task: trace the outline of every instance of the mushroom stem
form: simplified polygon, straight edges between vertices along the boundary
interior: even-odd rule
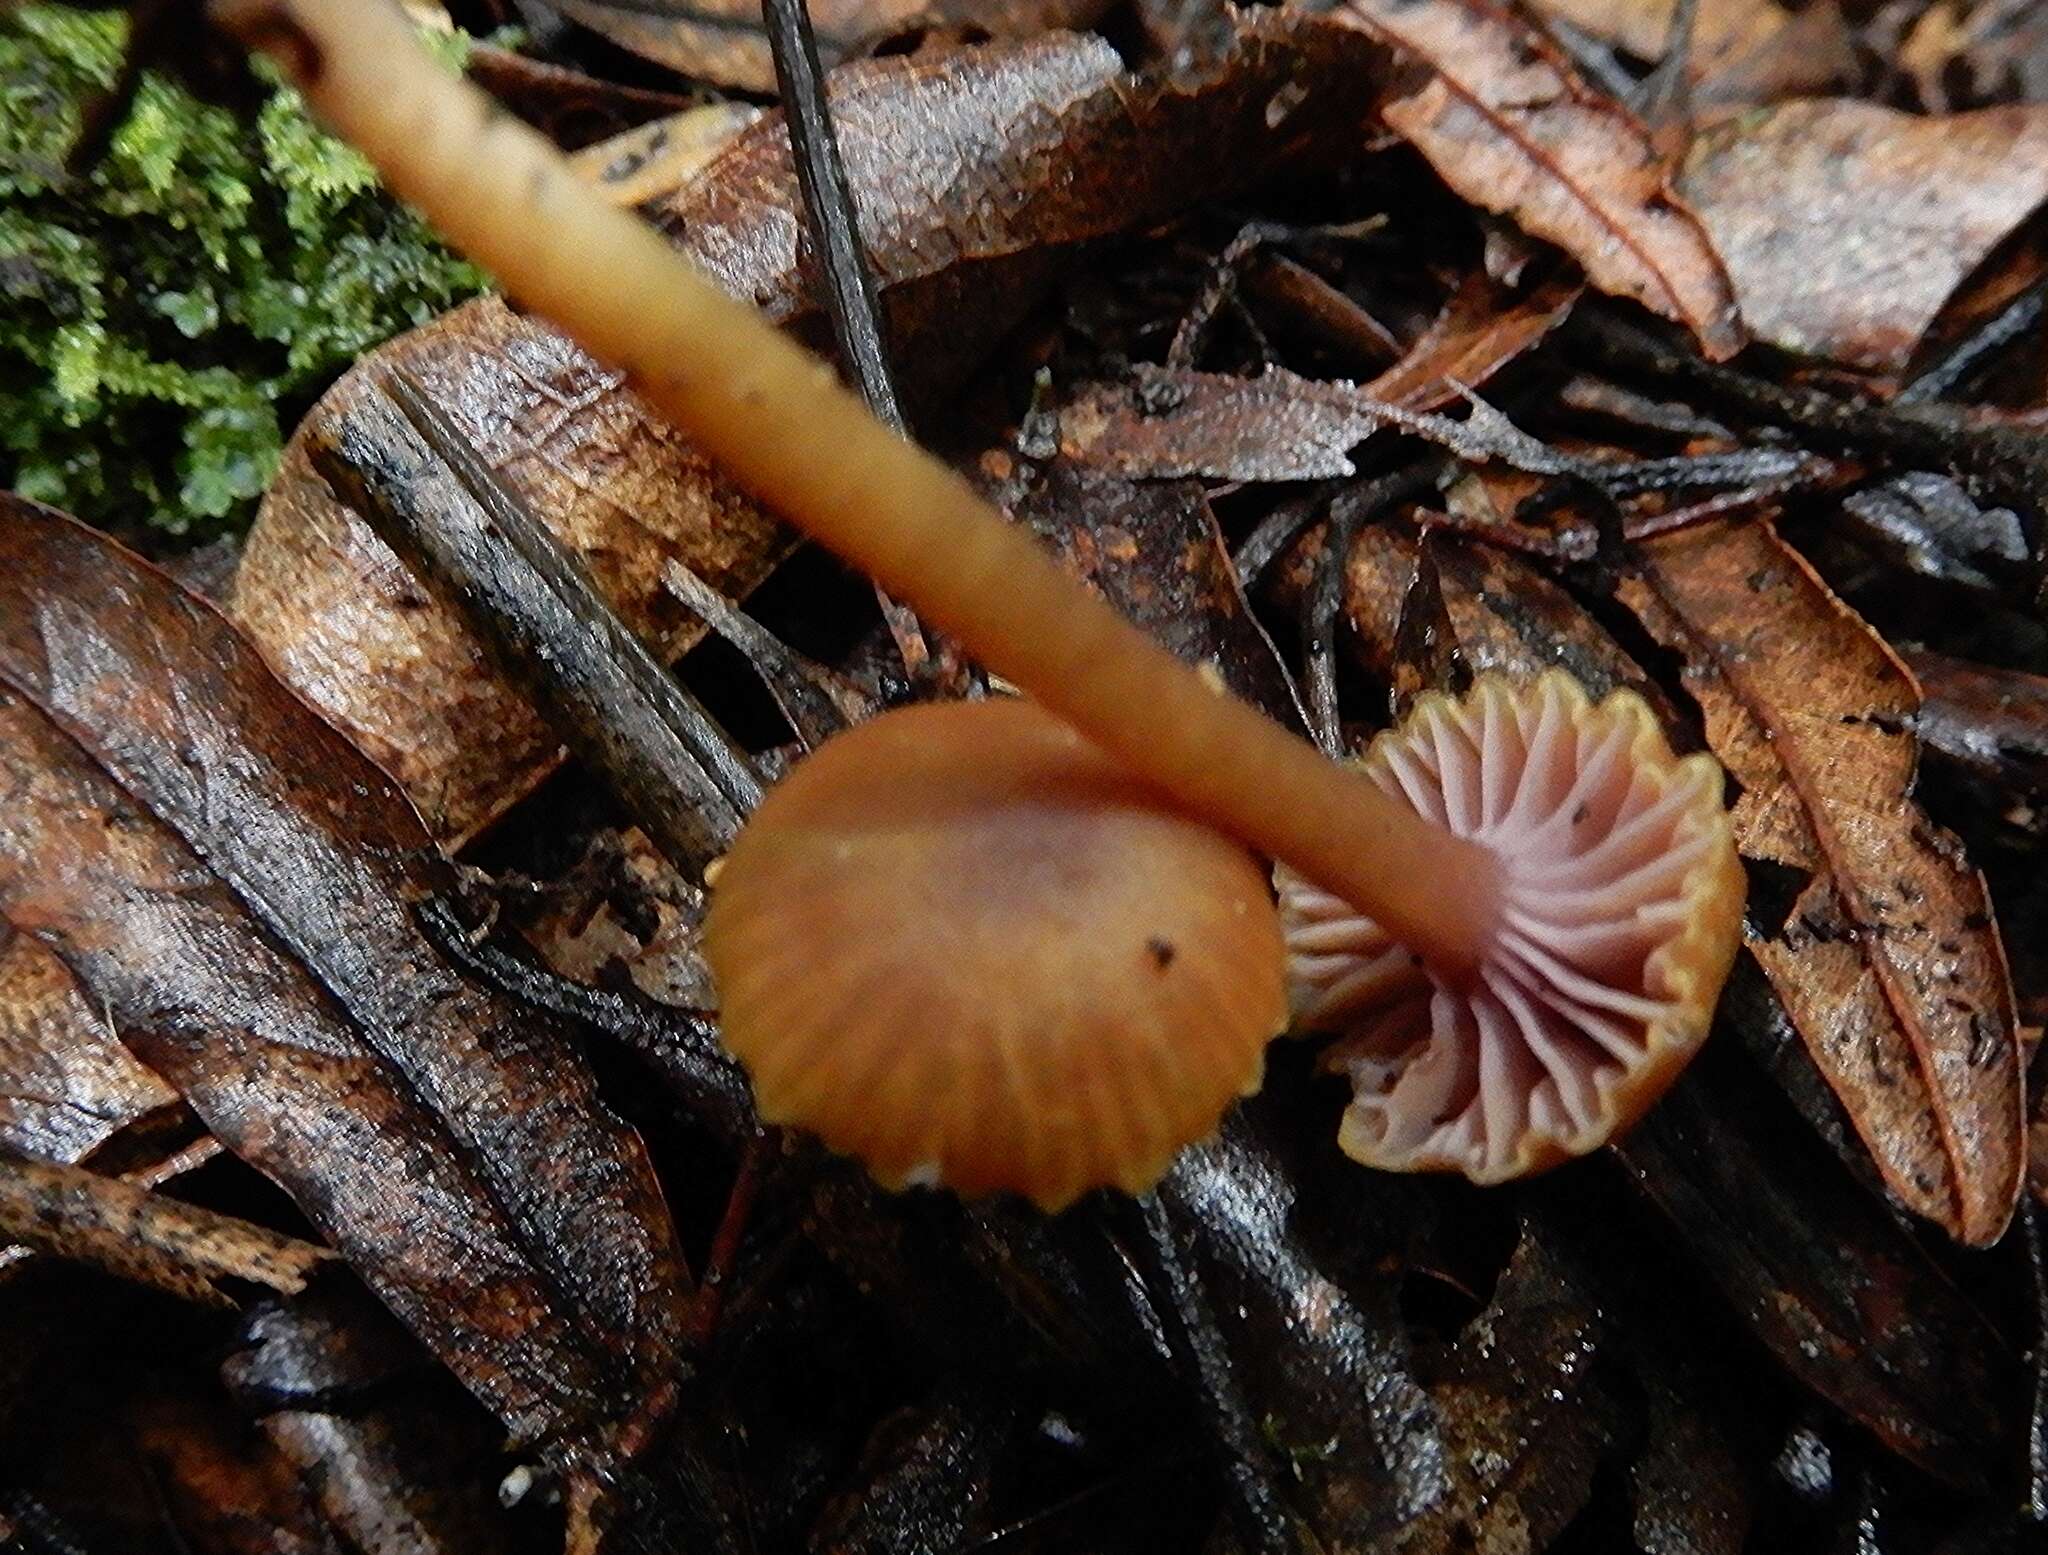
[[[415,206],[458,248],[494,272],[514,300],[551,319],[596,356],[628,371],[633,386],[766,504],[861,570],[1188,810],[1276,858],[1361,909],[1445,976],[1478,964],[1500,913],[1500,870],[1490,850],[1428,823],[1240,702],[1217,691],[1087,591],[944,464],[881,425],[825,365],[700,274],[639,219],[606,205],[571,174],[548,142],[428,60],[393,7],[354,0],[214,0],[213,17],[250,47],[270,54],[328,125],[368,156],[394,191]]]

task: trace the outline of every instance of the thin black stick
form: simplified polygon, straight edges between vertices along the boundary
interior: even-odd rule
[[[1866,456],[1894,467],[1954,472],[1978,497],[2014,507],[2026,525],[2030,547],[2038,554],[2044,530],[2041,493],[2048,490],[2048,438],[2024,429],[1974,422],[1949,406],[1934,404],[1866,405],[1800,386],[1776,384],[1708,361],[1598,309],[1581,309],[1567,325],[1573,344],[1603,370],[1677,386],[1688,396],[1762,422],[1795,429],[1823,453]]]
[[[766,0],[764,11],[779,90],[785,108],[807,234],[820,265],[823,299],[841,358],[871,411],[897,432],[908,432],[882,331],[877,286],[858,227],[855,204],[827,104],[815,36],[805,0]],[[950,679],[952,664],[935,662],[932,648],[915,613],[877,588],[878,601],[912,679],[921,682]]]
[[[1450,461],[1442,454],[1432,453],[1399,469],[1352,486],[1338,494],[1330,506],[1322,553],[1317,557],[1301,613],[1303,684],[1313,737],[1327,754],[1340,760],[1344,753],[1337,691],[1336,646],[1347,562],[1359,531],[1367,521],[1393,505],[1428,490]]]
[[[467,446],[461,432],[402,373],[382,380],[388,398],[372,398],[342,432],[336,445],[313,450],[315,467],[346,494],[391,546],[461,610],[570,746],[608,781],[672,863],[690,869],[725,851],[761,795],[760,783],[746,758],[601,597],[581,567]]]
[[[1925,368],[1898,392],[1894,404],[1921,404],[1951,399],[1980,374],[2008,345],[2037,331],[2048,308],[2048,278],[2032,284]]]
[[[1157,1193],[1146,1193],[1127,1209],[1118,1205],[1131,1229],[1128,1247],[1151,1294],[1166,1345],[1199,1398],[1218,1453],[1228,1515],[1245,1555],[1292,1555],[1304,1546],[1297,1537],[1295,1519],[1282,1497],[1270,1449],[1231,1370],[1229,1356],[1205,1290],[1175,1236],[1174,1218]]]

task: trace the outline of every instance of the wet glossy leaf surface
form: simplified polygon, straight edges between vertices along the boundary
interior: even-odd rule
[[[53,947],[223,1141],[279,1181],[403,1316],[524,1436],[594,1437],[668,1361],[684,1278],[661,1196],[635,1138],[603,1109],[559,1029],[461,982],[418,934],[410,908],[441,882],[430,841],[396,789],[281,688],[225,621],[131,557],[56,515],[11,503],[4,529],[7,589],[0,620],[9,822],[0,831],[0,895],[13,922]]]

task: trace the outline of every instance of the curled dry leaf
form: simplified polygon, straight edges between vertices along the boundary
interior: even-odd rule
[[[1782,903],[1753,899],[1744,937],[1895,1194],[1968,1245],[1986,1245],[2000,1236],[2016,1204],[2024,1153],[2021,1070],[2012,988],[1983,881],[1953,837],[1936,827],[1913,801],[1919,692],[1905,666],[1765,523],[1705,525],[1647,544],[1642,575],[1624,584],[1624,597],[1652,633],[1685,656],[1684,679],[1705,712],[1709,744],[1745,790],[1731,815],[1743,856],[1791,875]]]
[[[285,690],[220,616],[127,552],[49,510],[9,498],[0,522],[0,910],[56,950],[150,1066],[171,1081],[224,1144],[287,1188],[313,1223],[459,1377],[521,1435],[588,1444],[669,1374],[685,1275],[659,1188],[638,1139],[599,1102],[590,1075],[555,1023],[465,982],[417,930],[412,906],[447,883],[429,837],[393,784]]]
[[[1411,411],[1349,383],[1311,380],[1275,366],[1252,378],[1136,363],[1128,382],[1084,385],[1061,415],[1062,453],[1095,468],[1137,480],[1197,474],[1215,479],[1270,481],[1315,479],[1354,473],[1347,451],[1382,428],[1411,433],[1437,443],[1472,461],[1498,460],[1517,468],[1553,474],[1578,467],[1477,401],[1467,420]]]
[[[13,931],[0,916],[0,1149],[46,1161],[77,1162],[129,1123],[176,1102],[176,1093],[123,1047],[63,964],[35,940]]]
[[[1755,335],[1781,347],[1866,369],[1899,371],[1941,306],[1967,273],[2048,197],[2048,106],[2018,106],[1943,117],[1917,116],[1858,100],[1791,101],[1762,114],[1733,116],[1700,136],[1679,183],[1704,222],[1732,276],[1744,318]]]
[[[436,400],[505,483],[584,562],[625,620],[670,655],[695,642],[703,627],[659,582],[664,564],[676,559],[728,597],[744,596],[786,549],[788,539],[608,372],[547,327],[484,299],[371,354],[320,403],[294,438],[251,537],[234,590],[231,612],[286,680],[401,783],[437,836],[464,836],[496,815],[554,761],[555,742],[450,613],[432,600],[314,472],[308,450],[333,445],[384,369],[400,366]],[[1155,220],[1259,177],[1290,153],[1355,145],[1363,113],[1355,81],[1383,57],[1361,34],[1280,13],[1245,21],[1233,51],[1184,80],[1137,81],[1101,39],[1073,37],[848,66],[831,83],[835,122],[911,391],[947,382],[1008,327],[1052,262],[1048,251]],[[814,294],[785,129],[778,115],[749,128],[690,185],[650,214],[724,285],[794,327],[804,324]]]
[[[1643,126],[1620,105],[1590,89],[1547,39],[1491,0],[1348,0],[1335,15],[1398,47],[1411,63],[1410,77],[1397,83],[1381,109],[1386,124],[1417,148],[1455,192],[1483,208],[1512,217],[1522,228],[1567,250],[1601,290],[1631,299],[1689,328],[1709,355],[1721,359],[1741,348],[1744,336],[1729,279],[1699,221],[1669,186],[1665,167]]]

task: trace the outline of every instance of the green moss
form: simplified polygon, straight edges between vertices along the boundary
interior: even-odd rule
[[[363,351],[483,288],[482,274],[441,250],[418,220],[381,196],[367,162],[311,125],[295,92],[275,90],[251,125],[162,79],[148,78],[105,158],[85,179],[68,180],[61,167],[85,101],[114,82],[124,36],[118,15],[28,5],[0,20],[0,483],[113,528],[212,532],[245,524],[277,463],[284,431],[319,392]]]

